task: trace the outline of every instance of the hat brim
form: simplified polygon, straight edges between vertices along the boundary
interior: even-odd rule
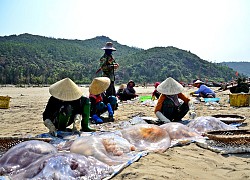
[[[195,84],[203,84],[205,82],[198,80],[193,83]]]
[[[106,91],[108,88],[110,84],[110,79],[106,77],[98,77],[96,78],[92,81],[92,82],[89,87],[89,93],[93,95],[97,95],[102,93]]]
[[[116,51],[116,49],[112,47],[104,47],[100,49],[106,50],[109,50]]]
[[[79,99],[82,95],[83,97],[83,93],[79,87],[69,78],[65,78],[53,84],[49,87],[49,93],[54,97],[60,100],[65,101],[71,101]]]

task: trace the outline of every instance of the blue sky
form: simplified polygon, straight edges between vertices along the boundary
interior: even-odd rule
[[[106,0],[6,0],[0,0],[0,36],[5,36],[14,34],[18,35],[23,33],[27,33],[49,37],[59,38],[84,40],[104,35],[121,44],[146,49],[159,46],[162,47],[173,46],[184,50],[188,50],[205,60],[212,62],[231,61],[245,61],[250,62],[250,0]]]

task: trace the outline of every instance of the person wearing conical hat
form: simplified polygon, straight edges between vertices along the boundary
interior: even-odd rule
[[[95,77],[89,87],[89,98],[91,103],[90,114],[93,123],[99,124],[104,122],[103,121],[101,117],[102,116],[100,115],[107,111],[108,111],[109,115],[109,121],[113,121],[114,120],[113,118],[114,112],[117,108],[117,100],[115,96],[107,96],[105,92],[108,88],[110,85],[110,79],[107,77]]]
[[[125,84],[121,84],[118,89],[116,93],[117,98],[122,101],[123,97],[123,92],[127,85]]]
[[[107,42],[105,46],[102,48],[105,52],[103,56],[100,59],[100,67],[97,73],[101,70],[102,70],[103,74],[102,76],[104,77],[108,77],[110,80],[110,84],[107,90],[106,91],[107,96],[116,96],[115,83],[115,73],[114,75],[115,70],[119,68],[119,64],[117,63],[113,57],[112,52],[117,50],[113,47],[113,43],[111,42]]]
[[[49,130],[50,134],[56,136],[58,131],[63,131],[70,130],[66,128],[72,124],[73,124],[73,131],[77,131],[79,130],[88,132],[96,130],[89,127],[90,105],[89,98],[83,96],[83,93],[79,87],[69,78],[65,78],[53,84],[49,88],[49,93],[52,95],[49,99],[45,109],[43,113],[43,118],[44,124]]]
[[[190,95],[198,94],[197,95],[199,96],[197,97],[210,98],[215,98],[215,92],[204,84],[204,82],[200,80],[195,80],[193,83],[194,86],[198,88],[198,90],[190,93]]]
[[[164,123],[181,121],[182,118],[186,115],[189,110],[189,103],[190,99],[183,94],[182,91],[184,90],[183,86],[174,79],[171,77],[169,77],[161,83],[157,88],[157,91],[161,93],[156,106],[155,109],[155,113],[158,118]],[[181,105],[178,99],[184,100],[182,104]]]

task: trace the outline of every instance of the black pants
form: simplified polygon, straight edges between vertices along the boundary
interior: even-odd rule
[[[163,115],[171,121],[178,122],[176,121],[181,121],[184,116],[186,115],[189,110],[189,108],[188,104],[183,103],[182,105],[178,106],[176,106],[172,100],[167,98],[166,98],[163,103],[162,110]]]
[[[107,97],[111,96],[115,96],[116,98],[116,92],[114,84],[114,81],[111,81],[110,85],[106,91],[106,93]]]

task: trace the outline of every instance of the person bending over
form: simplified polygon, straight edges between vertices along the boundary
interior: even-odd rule
[[[189,103],[190,99],[185,96],[182,92],[184,90],[183,86],[171,77],[169,77],[158,86],[157,89],[161,94],[158,101],[154,111],[159,120],[163,122],[164,123],[181,121],[184,116],[186,115],[189,110]],[[179,101],[179,98],[183,100],[183,101],[182,105]]]
[[[96,130],[89,127],[90,103],[89,98],[83,96],[81,89],[69,78],[65,78],[51,85],[49,89],[49,93],[51,94],[45,109],[43,113],[43,117],[44,125],[49,129],[49,133],[53,135],[53,136],[57,136],[57,131],[68,131],[67,127],[73,124],[73,131],[77,131],[79,130],[88,132]]]
[[[197,95],[199,96],[197,97],[210,98],[215,98],[215,92],[204,84],[205,83],[200,80],[195,80],[197,81],[194,81],[193,85],[198,88],[199,88],[198,90],[190,93],[190,95],[198,94]]]
[[[107,96],[105,92],[109,86],[110,84],[110,79],[106,77],[96,77],[98,78],[94,78],[94,79],[90,85],[89,90],[90,95],[89,96],[91,102],[90,115],[93,122],[97,124],[102,123],[103,123],[103,119],[101,118],[101,114],[105,113],[104,112],[108,111],[109,115],[109,121],[114,121],[113,117],[115,109],[116,111],[117,109],[117,100],[115,96]]]

